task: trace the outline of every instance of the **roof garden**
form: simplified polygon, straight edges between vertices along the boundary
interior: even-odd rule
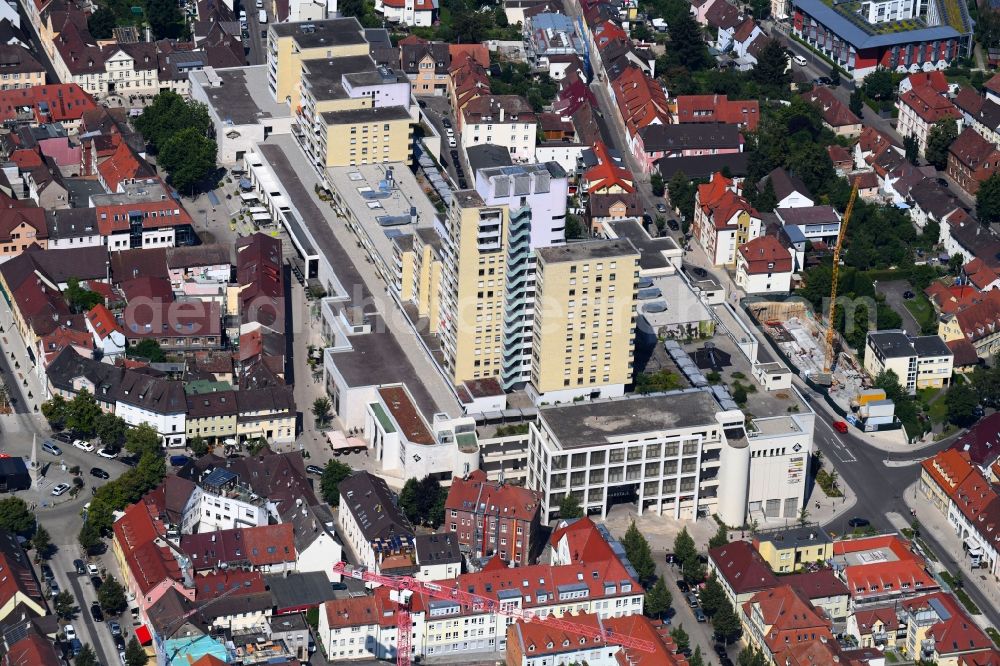
[[[832,0],[821,0],[826,4],[857,27],[870,35],[877,35],[892,34],[917,30],[928,27],[927,23],[921,18],[917,18],[871,23],[861,15],[862,2],[855,0],[842,1]]]

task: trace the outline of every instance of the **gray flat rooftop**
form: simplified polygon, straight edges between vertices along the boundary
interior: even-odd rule
[[[358,232],[366,236],[373,247],[385,261],[392,261],[392,236],[411,233],[418,229],[431,229],[438,213],[405,163],[394,163],[331,168],[326,171],[327,179],[361,227]],[[390,171],[392,175],[392,185],[387,184]]]
[[[287,117],[291,114],[288,105],[275,103],[268,91],[267,82],[267,69],[265,65],[259,66],[214,70],[222,85],[214,86],[210,85],[206,70],[191,72],[191,78],[203,88],[211,106],[220,119],[228,124],[241,125],[253,124],[262,119]]]
[[[307,73],[306,81],[312,96],[318,101],[345,98],[347,94],[343,84],[343,77],[349,75],[376,72],[376,64],[369,54],[333,58],[311,59],[303,61],[303,66]]]
[[[872,344],[887,358],[902,357],[907,357],[915,355],[915,351],[909,337],[901,330],[886,330],[882,331],[873,331],[869,333],[869,337]]]
[[[473,189],[461,190],[454,192],[454,199],[459,206],[463,208],[475,208],[485,206],[485,203],[477,191]]]
[[[545,263],[557,263],[582,261],[634,255],[638,255],[638,251],[628,239],[620,240],[612,240],[593,240],[569,243],[557,246],[541,248],[536,251],[539,258]]]
[[[637,220],[627,220],[625,221],[611,222],[609,226],[618,237],[630,240],[640,253],[640,268],[644,270],[651,270],[667,268],[669,263],[662,253],[666,251],[679,250],[678,246],[675,240],[668,236],[652,238]]]
[[[329,125],[336,125],[354,123],[367,123],[410,119],[411,117],[402,106],[395,106],[391,107],[382,107],[326,112],[322,114],[323,120]]]
[[[158,181],[138,182],[122,184],[123,192],[108,193],[91,196],[90,202],[92,207],[109,205],[121,205],[141,203],[149,203],[172,199],[170,191]]]
[[[357,19],[353,17],[314,21],[271,24],[269,29],[273,31],[280,37],[293,36],[301,48],[317,48],[325,46],[340,46],[366,43],[363,29]]]
[[[628,398],[578,403],[572,405],[544,408],[539,411],[539,417],[557,438],[562,449],[572,449],[597,445],[632,435],[664,430],[684,429],[702,426],[716,426],[715,416],[721,409],[710,393],[702,390],[691,390],[684,392],[640,396]]]
[[[927,26],[922,21],[913,29],[907,30],[889,31],[879,34],[878,29],[859,16],[853,21],[822,0],[793,0],[792,4],[832,31],[842,39],[858,49],[890,46],[949,39],[958,37],[960,33],[949,25]],[[848,3],[843,11],[850,12],[852,6]]]

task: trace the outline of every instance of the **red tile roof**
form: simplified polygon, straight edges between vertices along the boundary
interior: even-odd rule
[[[713,567],[726,582],[736,595],[768,589],[777,585],[778,580],[765,560],[748,541],[736,541],[709,550],[709,557]]]
[[[121,141],[112,156],[100,163],[97,168],[99,173],[107,188],[111,192],[117,192],[119,184],[155,176],[155,172],[146,162],[133,153],[127,142]]]
[[[104,304],[99,304],[86,313],[86,318],[97,336],[103,340],[115,331],[124,333],[123,329],[117,322],[113,315]]]
[[[1000,412],[996,412],[985,417],[954,442],[951,448],[966,453],[973,464],[983,467],[995,461],[1000,453]]]
[[[939,657],[972,650],[987,650],[993,647],[992,641],[988,637],[963,610],[952,595],[941,592],[937,592],[903,602],[903,606],[907,611],[916,612],[929,609],[936,613],[938,608],[942,608],[949,615],[931,626],[929,633],[934,639],[935,651]]]
[[[136,213],[141,213],[143,217],[142,224],[144,229],[153,229],[186,224],[190,225],[193,221],[189,214],[179,202],[172,199],[146,202],[125,202],[116,204],[96,206],[96,213],[99,230],[102,236],[108,236],[114,233],[128,232],[130,228],[130,216]]]
[[[323,604],[329,626],[332,629],[380,624],[380,612],[375,596],[361,596],[343,599],[339,599],[327,601]]]
[[[809,600],[848,595],[847,587],[834,573],[831,568],[822,568],[816,571],[787,575],[780,578],[781,582],[791,586],[803,598]]]
[[[550,543],[555,550],[561,551],[565,541],[565,549],[571,561],[579,561],[588,562],[599,561],[616,557],[611,546],[604,538],[593,522],[588,516],[567,524],[562,524],[554,530],[550,538]]]
[[[957,666],[1000,666],[1000,652],[995,648],[991,648],[983,651],[958,656]]]
[[[202,574],[194,577],[195,597],[197,601],[213,599],[231,590],[230,596],[237,596],[247,594],[256,594],[266,592],[267,588],[262,574],[258,571],[243,571],[234,569]]]
[[[926,570],[925,561],[909,549],[909,543],[894,535],[879,536],[834,542],[834,555],[841,555],[872,551],[889,551],[892,559],[880,559],[868,564],[849,564],[844,571],[848,589],[856,602],[874,596],[883,596],[887,594],[901,594],[938,589],[938,584]]]
[[[727,95],[681,95],[676,98],[677,110],[676,114],[678,123],[705,122],[720,122],[730,124],[739,124],[754,132],[757,128],[760,114],[758,100],[729,100]]]
[[[764,641],[773,653],[788,647],[789,639],[804,642],[802,635],[810,635],[814,638],[824,637],[832,640],[829,620],[806,600],[802,599],[790,585],[780,585],[773,588],[759,592],[742,606],[747,617],[754,615],[753,609],[755,605],[759,610],[765,630]]]
[[[489,52],[486,46],[480,43],[473,44],[449,44],[449,53],[452,60],[460,59],[471,58],[483,68],[488,68],[490,64]]]
[[[523,521],[530,522],[538,515],[540,504],[540,493],[526,488],[509,484],[499,484],[487,481],[486,473],[481,470],[475,470],[464,478],[455,477],[452,481],[446,501],[445,510],[472,511]]]
[[[716,172],[709,183],[699,185],[697,192],[698,196],[697,201],[705,215],[711,220],[717,230],[726,228],[737,213],[744,211],[752,211],[750,204],[741,196],[732,191],[733,180],[726,177],[720,172]]]
[[[526,123],[533,124],[538,120],[529,102],[519,95],[498,95],[486,94],[469,101],[462,112],[464,124],[479,124],[489,122],[496,124],[501,123]]]
[[[256,567],[271,566],[289,562],[294,563],[297,558],[294,542],[292,523],[281,523],[272,525],[224,530],[220,530],[215,532],[185,535],[181,536],[180,549],[191,557],[194,568],[199,571],[215,568],[221,563],[234,564],[244,562]]]
[[[33,207],[0,208],[0,243],[12,242],[11,233],[23,225],[34,231],[34,240],[44,240],[48,238],[48,231],[45,216],[45,211],[41,208]],[[25,238],[24,233],[20,238]]]
[[[927,87],[940,94],[948,93],[948,82],[943,72],[938,70],[930,72],[920,72],[912,74],[907,78],[912,88],[915,88],[923,86]]]
[[[968,263],[963,268],[963,272],[976,287],[983,290],[991,284],[1000,278],[1000,274],[981,259],[977,257]]]
[[[655,123],[670,124],[670,115],[666,93],[658,81],[649,77],[647,73],[635,65],[629,65],[612,84],[615,100],[630,135],[634,136],[642,128]]]
[[[880,606],[864,609],[855,610],[855,619],[862,635],[865,635],[871,632],[877,623],[881,622],[886,631],[894,631],[899,628],[901,624],[894,606]]]
[[[955,313],[955,317],[963,334],[969,341],[974,343],[995,333],[1000,325],[1000,290],[991,290],[981,301]]]
[[[793,267],[791,253],[773,236],[761,236],[742,245],[738,249],[740,254],[747,263],[747,273],[752,275],[774,273],[791,272]]]
[[[825,87],[818,87],[804,95],[804,99],[819,109],[825,123],[835,128],[861,124],[862,120],[837,98],[833,95],[832,91]]]
[[[0,91],[0,122],[15,119],[19,108],[31,107],[37,122],[72,122],[81,119],[84,112],[97,108],[93,98],[75,83],[68,84],[52,84],[15,90]]]
[[[0,661],[1,666],[21,666],[29,664],[33,666],[59,666],[63,663],[57,654],[53,644],[44,637],[35,632],[31,632],[24,638],[11,645]]]
[[[630,193],[635,191],[633,174],[628,169],[621,166],[611,156],[607,146],[599,140],[593,147],[593,151],[597,160],[597,164],[589,169],[584,174],[584,179],[588,184],[588,193],[593,194],[619,187]]]
[[[991,170],[996,168],[996,164],[1000,159],[1000,153],[993,144],[988,141],[972,128],[965,128],[951,145],[948,150],[959,162],[970,170],[975,171],[988,162]]]
[[[927,85],[921,85],[910,89],[899,97],[899,104],[909,106],[925,123],[932,124],[949,118],[958,120],[962,117],[961,113],[952,102]]]

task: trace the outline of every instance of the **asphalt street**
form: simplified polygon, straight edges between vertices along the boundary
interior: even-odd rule
[[[901,316],[904,330],[911,335],[921,335],[921,326],[912,313],[907,309],[904,294],[908,291],[912,293],[913,289],[908,280],[895,280],[891,281],[882,281],[875,283],[877,293],[884,294],[889,307]]]

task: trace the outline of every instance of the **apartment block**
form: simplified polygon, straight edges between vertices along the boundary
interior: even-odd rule
[[[946,343],[937,335],[923,336],[910,336],[900,330],[869,331],[867,338],[864,360],[864,369],[873,378],[890,369],[897,375],[900,385],[913,395],[919,389],[932,387],[939,388],[948,385],[952,376],[954,355]]]
[[[622,395],[632,376],[635,330],[635,309],[639,271],[639,253],[628,239],[588,241],[539,249],[537,255],[536,300],[533,337],[531,389],[536,395],[536,402],[568,401],[583,396],[613,397]]]
[[[486,472],[476,470],[463,477],[453,479],[445,505],[445,522],[443,528],[456,536],[461,548],[478,558],[499,555],[502,560],[519,565],[528,564],[541,547],[539,513],[540,499],[537,493],[521,487],[487,481]]]

